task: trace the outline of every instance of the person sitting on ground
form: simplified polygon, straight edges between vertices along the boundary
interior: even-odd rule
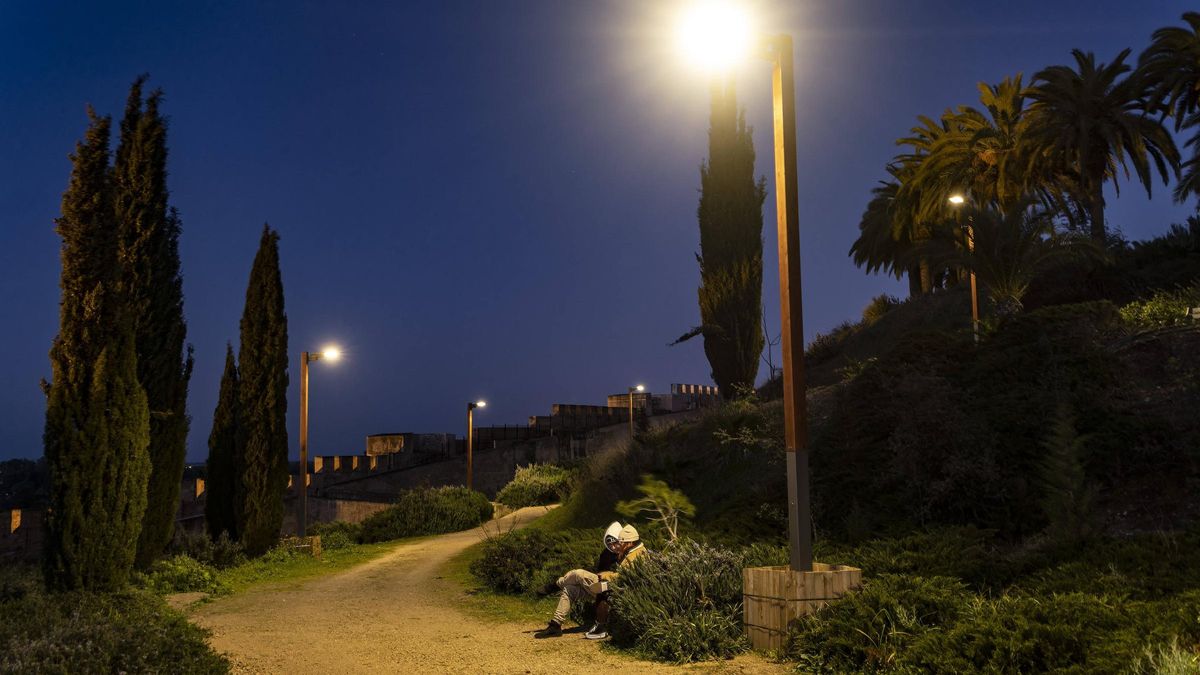
[[[617,578],[619,568],[625,566],[644,552],[645,548],[636,529],[631,525],[622,526],[618,521],[609,526],[604,536],[605,549],[600,555],[594,572],[582,569],[572,570],[557,580],[554,585],[561,590],[554,617],[545,628],[534,634],[537,639],[562,636],[562,626],[573,602],[596,598],[596,624],[583,636],[588,639],[603,639],[607,637],[607,624],[609,609],[609,584]]]

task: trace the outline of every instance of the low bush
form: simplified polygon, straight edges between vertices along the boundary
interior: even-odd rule
[[[1120,317],[1133,328],[1146,330],[1174,325],[1190,324],[1194,321],[1187,312],[1192,308],[1200,306],[1200,282],[1181,289],[1157,292],[1147,300],[1131,302],[1120,309]]]
[[[508,532],[488,539],[484,544],[481,556],[472,562],[470,570],[475,577],[491,590],[515,594],[537,594],[549,583],[568,571],[579,568],[592,569],[603,547],[602,530],[570,530],[549,533],[535,528]]]
[[[334,550],[348,547],[359,542],[362,532],[361,525],[342,521],[335,521],[326,523],[316,523],[309,527],[309,534],[321,537],[321,546],[323,550]]]
[[[857,545],[833,544],[818,541],[818,556],[820,560],[833,563],[846,564],[862,569],[867,577],[890,574],[903,574],[936,577],[957,577],[976,589],[999,587],[1012,576],[1011,564],[997,551],[994,532],[969,526],[941,528],[894,538],[875,539]]]
[[[995,672],[1046,672],[1057,671],[1113,673],[1126,671],[1144,652],[1147,633],[1159,619],[1149,615],[1143,603],[1122,603],[1119,598],[1077,593],[1051,596],[1004,596],[994,600],[975,600],[958,623],[941,630],[924,634],[899,660],[900,664],[916,672],[988,673]]]
[[[33,579],[18,583],[7,581],[2,585],[10,591],[0,596],[0,673],[226,673],[229,669],[226,659],[210,649],[206,643],[207,631],[189,623],[183,615],[167,607],[161,598],[143,591],[127,591],[105,595],[81,592],[47,593]]]
[[[218,569],[185,555],[177,555],[157,560],[146,574],[138,574],[134,581],[147,590],[160,594],[187,592],[221,593],[225,590],[219,578]]]
[[[474,527],[490,519],[493,513],[493,506],[483,493],[460,487],[443,487],[439,488],[420,488],[403,492],[394,505],[369,517],[361,523],[361,542],[372,543],[413,536],[461,531]]]
[[[869,304],[863,309],[862,316],[863,321],[868,325],[873,323],[884,315],[904,303],[895,296],[887,294],[882,294],[873,298]]]
[[[533,464],[517,468],[513,479],[496,494],[496,501],[512,508],[551,504],[563,500],[570,491],[572,473],[565,468],[552,464]]]
[[[227,532],[223,532],[215,541],[203,533],[189,534],[181,532],[171,548],[171,553],[185,555],[195,560],[218,569],[225,569],[245,562],[246,558],[243,548],[240,543],[231,540]]]
[[[806,616],[794,623],[788,639],[787,654],[813,672],[867,672],[889,668],[911,643],[926,633],[954,623],[967,609],[971,595],[960,581],[945,577],[925,577],[887,574],[867,581],[861,591],[849,594],[813,615]]]
[[[631,648],[649,658],[673,662],[683,662],[728,657],[746,649],[748,644],[742,632],[742,569],[746,558],[738,552],[712,547],[689,540],[681,540],[662,551],[641,556],[621,572],[613,596],[612,633],[615,644]]]

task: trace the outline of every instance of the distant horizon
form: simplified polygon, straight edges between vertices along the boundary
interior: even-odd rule
[[[669,382],[709,383],[709,368],[699,340],[668,348],[674,338],[699,323],[696,214],[700,164],[707,154],[708,85],[680,63],[662,37],[670,3],[529,1],[521,3],[442,3],[432,10],[380,2],[341,7],[310,3],[82,6],[42,2],[0,7],[0,120],[12,130],[0,165],[0,293],[5,298],[0,367],[0,458],[39,458],[45,401],[37,382],[50,376],[48,352],[58,328],[59,239],[52,228],[70,169],[67,157],[86,127],[85,103],[118,122],[130,82],[142,72],[166,92],[171,202],[182,214],[181,256],[188,338],[197,352],[189,399],[188,462],[204,459],[227,341],[235,344],[250,265],[263,221],[279,231],[291,352],[288,429],[292,457],[297,456],[298,353],[337,342],[346,358],[311,366],[311,454],[353,454],[377,429],[423,428],[461,435],[465,401],[484,396],[491,405],[475,419],[482,426],[523,420],[556,402],[594,402],[639,381],[657,390]],[[1095,52],[1106,63],[1127,46],[1138,56],[1155,28],[1179,24],[1184,2],[1020,2],[982,6],[938,0],[900,6],[880,0],[803,1],[782,7],[754,1],[772,30],[791,32],[796,41],[800,214],[806,341],[859,314],[881,292],[906,298],[904,282],[861,272],[846,255],[872,190],[916,117],[979,101],[976,84],[1069,61],[1072,47]],[[1138,185],[1122,180],[1120,197],[1107,188],[1109,226],[1138,241],[1160,235],[1195,211],[1156,182],[1151,200]],[[754,132],[757,175],[773,176],[769,67],[754,63],[737,72],[739,101]],[[771,336],[779,331],[773,182],[764,207],[764,305]]]

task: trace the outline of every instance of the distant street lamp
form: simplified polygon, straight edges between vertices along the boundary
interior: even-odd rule
[[[324,358],[328,361],[337,361],[340,357],[340,350],[335,347],[327,347],[320,352],[302,352],[301,359],[300,406],[300,474],[297,487],[298,493],[298,536],[302,537],[306,536],[307,506],[308,461],[308,363]]]
[[[640,384],[628,388],[628,402],[629,420],[628,418],[630,444],[633,444],[634,434],[634,393],[645,391],[645,385]]]
[[[756,36],[746,14],[733,5],[707,3],[696,6],[684,19],[678,34],[680,45],[693,61],[710,68],[728,67],[751,52],[773,63],[772,85],[776,198],[782,339],[785,439],[789,509],[790,568],[797,571],[812,571],[811,509],[809,493],[808,430],[804,362],[800,253],[798,219],[797,170],[793,49],[791,35]]]
[[[466,485],[467,489],[472,489],[473,481],[473,414],[475,409],[486,407],[487,402],[482,400],[467,403],[467,425],[466,448],[467,462]]]
[[[973,264],[970,270],[970,285],[972,320],[972,324],[974,343],[978,346],[980,338],[980,325],[978,308],[976,275]],[[969,253],[974,253],[973,216],[968,214],[966,229],[966,238]],[[954,194],[947,199],[953,207],[960,207],[965,204],[966,198],[960,194]]]

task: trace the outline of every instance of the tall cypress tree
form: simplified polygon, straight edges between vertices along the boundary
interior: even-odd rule
[[[161,91],[155,91],[143,102],[142,89],[147,76],[142,75],[132,84],[122,122],[114,167],[115,206],[120,233],[120,257],[124,271],[124,293],[132,313],[136,342],[138,379],[145,392],[150,412],[150,436],[149,453],[152,467],[147,492],[147,505],[137,549],[137,565],[147,567],[164,549],[172,535],[177,510],[190,420],[186,412],[186,397],[193,363],[190,346],[185,353],[186,326],[183,316],[183,298],[178,247],[180,224],[177,213],[168,206],[166,122],[160,113]]]
[[[278,234],[265,225],[251,272],[240,329],[239,378],[240,415],[237,428],[237,454],[241,462],[241,494],[238,499],[237,528],[246,551],[252,555],[263,553],[277,541],[283,518],[283,503],[288,477],[288,442],[286,426],[286,393],[288,385],[287,326],[278,253]]]
[[[214,414],[212,429],[208,441],[207,482],[205,512],[208,532],[214,540],[223,532],[227,532],[232,540],[238,540],[235,496],[245,492],[241,486],[242,477],[238,468],[244,464],[237,455],[237,441],[239,394],[239,377],[232,346],[227,343],[227,352],[218,401]]]
[[[702,276],[698,295],[702,324],[698,332],[703,334],[705,352],[711,366],[713,379],[726,398],[734,395],[738,389],[754,386],[764,342],[761,320],[762,265],[762,205],[766,195],[764,179],[755,180],[752,131],[745,123],[744,112],[738,111],[732,80],[713,90],[709,138],[709,159],[701,167],[701,195],[698,209],[700,252],[697,258]]]
[[[98,116],[89,108],[90,127],[72,155],[73,170],[56,225],[62,239],[60,329],[51,349],[52,381],[46,385],[48,400],[44,438],[45,453],[50,477],[50,507],[47,514],[44,565],[45,580],[53,588],[111,590],[124,585],[132,565],[146,503],[146,488],[150,467],[147,451],[149,427],[146,397],[138,381],[133,327],[121,289],[121,268],[118,258],[119,244],[109,166],[110,119]]]

